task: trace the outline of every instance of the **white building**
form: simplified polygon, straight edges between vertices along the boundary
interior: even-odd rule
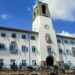
[[[2,64],[6,67],[10,67],[9,65],[15,62],[18,66],[23,63],[25,64],[23,65],[31,65],[31,66],[35,65],[39,65],[44,64],[47,60],[48,57],[53,56],[54,60],[54,64],[58,64],[61,63],[59,64],[68,63],[70,65],[71,65],[75,66],[75,37],[71,37],[67,36],[59,35],[56,34],[52,24],[52,22],[49,11],[48,6],[46,3],[38,2],[34,10],[33,14],[33,18],[32,31],[22,30],[10,28],[2,27],[0,27],[0,62],[1,66]]]

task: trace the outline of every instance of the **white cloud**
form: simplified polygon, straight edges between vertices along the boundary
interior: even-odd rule
[[[72,34],[68,32],[63,31],[60,33],[56,33],[59,35],[70,36],[75,37],[75,33]]]
[[[40,0],[40,1],[48,3],[48,4],[50,11],[51,17],[54,19],[60,19],[70,21],[75,21],[75,0]]]
[[[0,17],[1,19],[5,19],[9,18],[9,15],[7,14],[1,14]]]

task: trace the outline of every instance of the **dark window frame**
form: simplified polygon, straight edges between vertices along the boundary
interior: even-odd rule
[[[61,43],[61,39],[57,39],[57,42],[60,43]]]
[[[35,53],[36,51],[36,46],[32,46],[32,52]]]
[[[1,33],[1,37],[6,37],[6,34],[5,33]]]
[[[31,36],[31,38],[30,36],[31,40],[35,40],[35,36]]]
[[[69,41],[68,40],[64,40],[65,45],[66,44],[69,44]]]
[[[26,66],[27,65],[26,60],[22,60],[22,66]]]
[[[24,52],[28,52],[28,47],[26,45],[22,45],[22,51]]]
[[[49,52],[53,51],[52,50],[51,46],[47,46],[48,53]]]
[[[24,34],[22,34],[22,39],[26,39],[26,35]]]
[[[12,33],[12,38],[16,38],[16,33]]]
[[[5,49],[5,44],[1,43],[0,44],[0,49],[6,50]]]
[[[71,40],[71,44],[74,45],[75,45],[75,41],[73,40]]]
[[[72,48],[72,54],[74,58],[75,56],[75,48]]]
[[[42,13],[45,14],[46,14],[46,6],[44,5],[42,5]]]
[[[63,54],[63,51],[60,47],[59,52],[59,54]]]
[[[32,64],[33,66],[37,65],[36,60],[32,60]]]

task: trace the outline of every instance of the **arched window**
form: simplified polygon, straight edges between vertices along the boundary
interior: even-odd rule
[[[45,14],[46,14],[46,6],[44,5],[42,5],[42,13]]]
[[[46,39],[47,44],[48,43],[52,43],[52,41],[50,36],[51,35],[47,33],[45,37]]]
[[[13,51],[17,51],[18,49],[17,43],[15,42],[11,42],[10,45],[10,50]]]

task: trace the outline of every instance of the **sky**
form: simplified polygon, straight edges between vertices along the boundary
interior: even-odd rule
[[[33,8],[34,6],[37,2],[37,0],[0,0],[0,26],[7,27],[15,28],[20,29],[31,30],[32,28],[32,18]],[[49,8],[51,17],[52,19],[53,26],[56,32],[56,33],[60,33],[63,34],[63,33],[67,34],[71,34],[75,35],[75,0],[39,0],[46,3],[48,3]]]

